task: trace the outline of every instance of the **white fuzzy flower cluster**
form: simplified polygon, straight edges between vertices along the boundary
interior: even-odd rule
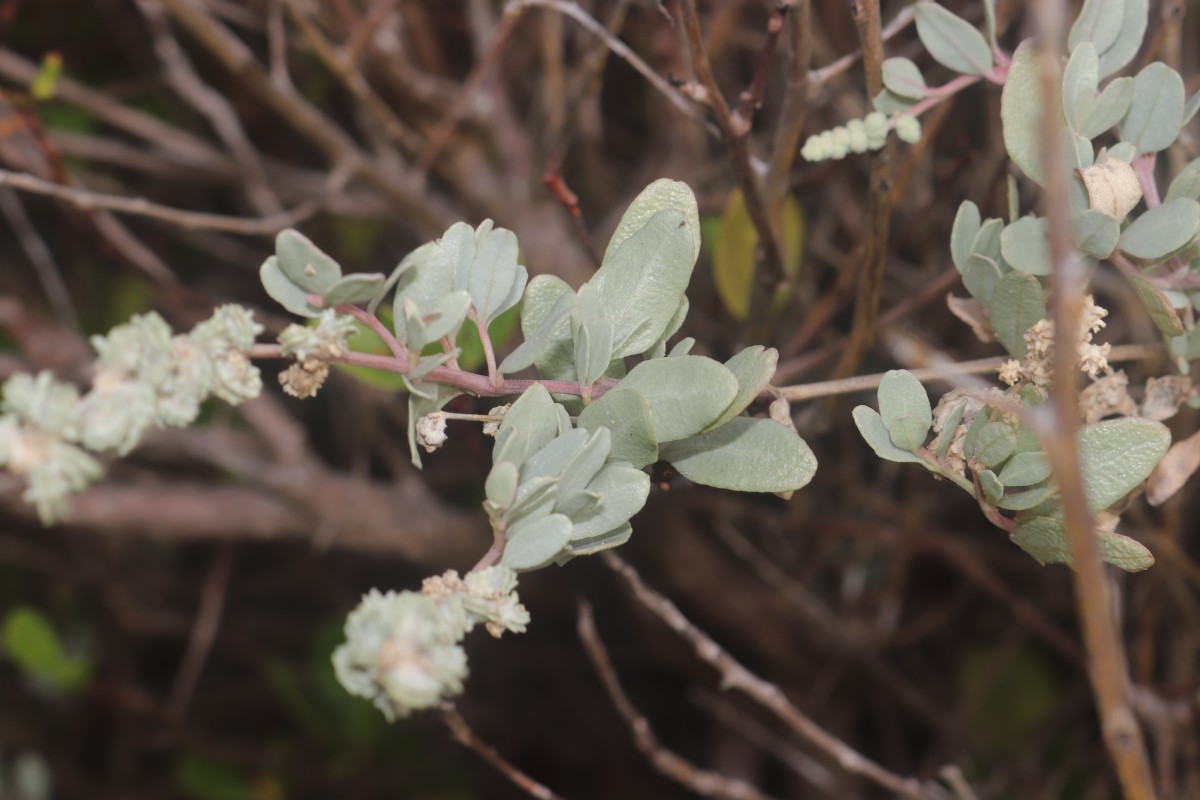
[[[1054,327],[1051,321],[1043,319],[1031,326],[1024,335],[1026,352],[1022,361],[1011,359],[1002,364],[999,371],[999,379],[1010,386],[1021,384],[1031,385],[1044,392],[1053,380],[1054,338]],[[1109,313],[1106,309],[1095,304],[1091,294],[1084,297],[1084,307],[1080,316],[1079,345],[1079,369],[1094,380],[1111,370],[1107,360],[1112,345],[1107,343],[1099,345],[1092,341],[1093,335],[1105,327],[1104,317]]]
[[[914,143],[920,139],[920,124],[916,117],[909,115],[900,116],[891,124],[885,114],[876,111],[869,114],[864,118],[852,120],[846,124],[809,137],[801,149],[801,156],[806,160],[812,162],[830,159],[840,159],[851,153],[861,153],[882,148],[886,142],[888,131],[894,125],[898,137],[909,143]]]
[[[345,629],[346,641],[335,650],[332,659],[338,679],[349,693],[372,700],[389,721],[432,706],[444,698],[461,693],[468,672],[465,652],[459,642],[479,623],[497,638],[505,631],[524,633],[530,617],[516,595],[516,574],[504,566],[494,566],[461,578],[454,570],[425,580],[421,592],[380,592],[372,589],[347,619]]]
[[[246,309],[226,304],[186,335],[172,335],[168,325],[155,313],[137,316],[103,336],[91,337],[97,356],[92,390],[81,397],[75,388],[44,372],[35,377],[25,374],[14,375],[4,384],[4,398],[0,408],[0,464],[29,483],[24,499],[36,505],[42,521],[48,523],[63,514],[66,494],[83,488],[102,474],[99,464],[82,449],[121,455],[128,453],[151,426],[185,427],[196,419],[202,402],[212,394],[234,405],[261,392],[261,377],[246,355],[262,328]]]
[[[338,314],[332,309],[327,309],[320,315],[315,326],[291,324],[277,338],[283,354],[295,356],[298,360],[278,377],[285,392],[294,397],[305,398],[315,396],[328,376],[330,363],[346,355],[349,351],[347,339],[357,331],[356,324],[352,317]]]

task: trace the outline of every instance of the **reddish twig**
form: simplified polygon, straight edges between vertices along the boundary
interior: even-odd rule
[[[583,220],[578,197],[567,185],[561,174],[558,160],[551,154],[546,160],[546,169],[542,182],[566,212],[571,221],[576,234],[593,265],[598,269],[601,264],[601,258]]]

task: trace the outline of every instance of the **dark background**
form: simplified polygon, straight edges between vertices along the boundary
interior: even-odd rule
[[[750,342],[781,348],[781,385],[827,379],[844,348],[858,285],[852,280],[870,192],[868,157],[793,166],[790,186],[808,224],[800,280],[777,322],[741,324],[725,311],[712,286],[711,253],[735,175],[720,143],[671,105],[619,57],[597,62],[597,40],[569,18],[534,9],[519,23],[420,187],[412,173],[502,23],[497,2],[9,1],[0,4],[0,159],[5,170],[190,211],[259,218],[321,201],[297,226],[352,271],[388,271],[410,250],[456,221],[489,218],[517,232],[530,273],[555,272],[577,286],[593,269],[570,215],[541,182],[550,156],[579,200],[582,226],[601,250],[624,207],[653,178],[677,177],[695,188],[708,237],[689,292],[697,351],[723,360]],[[73,689],[56,688],[0,658],[0,765],[27,751],[47,762],[61,798],[514,798],[527,796],[454,741],[434,712],[390,724],[334,683],[329,657],[346,614],[368,588],[416,588],[425,575],[471,567],[490,541],[480,504],[490,445],[473,427],[460,426],[420,474],[407,464],[404,399],[338,373],[314,401],[286,399],[263,363],[268,397],[237,410],[214,404],[192,430],[157,432],[76,502],[73,522],[42,529],[11,476],[0,474],[0,610],[36,608],[91,673]],[[898,773],[926,778],[957,764],[981,798],[1116,798],[1083,663],[1068,569],[1039,566],[987,523],[968,496],[920,470],[876,460],[850,421],[865,392],[792,408],[821,465],[812,484],[788,500],[705,489],[663,474],[621,555],[751,670],[778,684],[801,710],[859,751]],[[576,636],[577,607],[587,600],[625,689],[664,747],[783,798],[881,797],[737,696],[721,693],[712,670],[634,600],[598,558],[523,576],[519,593],[534,619],[527,635],[468,640],[472,674],[458,708],[478,734],[518,767],[568,798],[664,798],[694,796],[657,773],[637,749]],[[181,222],[107,213],[9,189],[0,230],[0,375],[45,368],[86,384],[89,336],[153,308],[184,330],[227,301],[250,305],[273,333],[288,321],[256,281],[272,235],[191,229]],[[895,147],[891,232],[878,331],[910,334],[959,360],[999,354],[946,312],[945,293],[964,294],[949,259],[948,231],[959,202],[970,197],[990,216],[1006,215],[1008,163],[1000,140],[997,87],[977,84],[924,115],[921,143]],[[1194,482],[1160,510],[1135,503],[1121,529],[1153,550],[1159,564],[1143,575],[1117,574],[1133,680],[1172,710],[1143,717],[1164,797],[1199,797],[1200,577]],[[583,5],[661,74],[686,82],[693,74],[673,3],[593,1]],[[731,103],[756,73],[770,3],[702,2],[709,57]],[[1155,3],[1139,65],[1159,58],[1193,76],[1200,33],[1196,3]],[[859,65],[813,89],[804,136],[866,113],[862,73]],[[1102,269],[1093,287],[1110,314],[1104,342],[1155,342],[1155,332],[1124,282]],[[859,47],[847,3],[813,1],[814,68]],[[781,107],[792,39],[785,29],[750,137],[752,154],[768,158]],[[914,57],[934,85],[953,77],[923,54],[909,25],[887,44],[887,54]],[[65,63],[56,98],[31,98],[30,77],[51,51]],[[338,74],[319,58],[319,41],[362,45],[350,74]],[[1004,47],[1028,35],[1021,3],[998,3]],[[863,354],[858,374],[895,368],[896,356],[882,343]],[[1171,171],[1198,154],[1195,121],[1165,163]],[[214,45],[167,7],[197,14],[230,38]],[[1170,421],[1178,438],[1196,429],[1194,411]],[[1133,385],[1166,365],[1128,364]],[[977,3],[945,3],[982,27]],[[492,404],[459,399],[455,409],[485,411]],[[903,5],[884,2],[885,24]]]

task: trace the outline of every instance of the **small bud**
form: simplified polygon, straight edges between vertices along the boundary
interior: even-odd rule
[[[878,149],[884,146],[887,140],[888,126],[887,116],[880,112],[871,112],[864,119],[864,128],[870,149]]]
[[[857,153],[864,153],[869,149],[868,138],[863,120],[859,119],[853,119],[847,123],[846,128],[849,138],[848,143],[851,151]]]
[[[909,115],[902,115],[896,121],[896,135],[903,141],[910,144],[915,144],[920,140],[921,128],[919,120],[915,116]]]
[[[839,126],[830,131],[831,154],[833,158],[838,159],[844,158],[850,148],[850,138],[848,130],[845,127]]]

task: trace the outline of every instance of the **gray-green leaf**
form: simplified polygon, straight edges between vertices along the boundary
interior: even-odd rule
[[[648,223],[655,214],[665,210],[681,211],[687,221],[687,226],[692,233],[693,251],[693,261],[698,257],[701,247],[699,213],[695,197],[690,187],[686,183],[663,178],[652,182],[633,200],[620,221],[610,240],[601,262],[607,262],[621,244]]]
[[[919,38],[934,59],[945,66],[957,72],[973,75],[986,75],[994,64],[991,49],[981,33],[964,20],[935,3],[920,3],[916,9],[915,20]]]
[[[1097,43],[1097,48],[1100,53],[1100,74],[1102,78],[1121,70],[1133,60],[1141,47],[1147,26],[1148,18],[1148,0],[1119,0],[1123,13],[1116,37],[1108,47],[1101,47]]]
[[[267,294],[287,310],[296,315],[311,318],[319,317],[322,310],[309,304],[306,299],[309,292],[292,282],[279,267],[277,256],[269,256],[260,268],[260,279]]]
[[[609,461],[625,461],[639,468],[658,461],[658,444],[651,417],[651,407],[649,401],[635,390],[618,386],[584,408],[578,418],[578,427],[593,431],[603,426],[610,430],[612,439]]]
[[[1012,456],[1004,465],[997,476],[1008,487],[1021,487],[1032,486],[1047,479],[1050,475],[1051,470],[1047,456],[1042,452],[1019,452]]]
[[[1172,180],[1163,201],[1168,201],[1180,198],[1187,198],[1200,201],[1200,157],[1188,163]]]
[[[570,519],[562,514],[550,514],[531,521],[519,519],[508,532],[508,538],[500,564],[516,571],[526,571],[549,565],[568,543],[572,527]]]
[[[705,357],[688,355],[674,358],[657,359],[640,363],[619,383],[617,387],[637,390],[650,403],[653,427],[659,442],[669,442],[688,437],[708,427],[729,405],[737,394],[738,384],[732,373],[721,364]]]
[[[987,424],[981,429],[976,440],[973,458],[983,465],[988,468],[996,468],[1012,455],[1015,447],[1016,433],[1012,424],[1005,421],[998,420]]]
[[[276,253],[279,267],[291,282],[311,293],[321,293],[341,277],[341,269],[337,262],[322,251],[306,237],[293,229],[285,229],[276,236]]]
[[[1017,526],[1012,536],[1014,542],[1041,563],[1072,563],[1072,556],[1068,537],[1063,522],[1057,517],[1031,516],[1024,518],[1019,517]],[[1127,571],[1141,571],[1153,565],[1155,559],[1148,549],[1135,540],[1117,533],[1100,530],[1095,532],[1101,557],[1105,561]]]
[[[625,463],[613,463],[605,467],[588,486],[588,490],[596,493],[600,498],[599,503],[576,516],[572,516],[573,528],[570,538],[572,542],[600,536],[623,525],[634,514],[644,506],[649,493],[650,479],[646,473]]]
[[[1001,252],[1005,261],[1016,270],[1031,275],[1049,275],[1051,271],[1051,262],[1049,246],[1047,239],[1047,224],[1044,218],[1026,216],[1005,227],[1001,235]]]
[[[1186,245],[1200,230],[1200,203],[1189,198],[1176,198],[1145,212],[1128,226],[1120,237],[1118,248],[1124,252],[1135,257],[1150,260],[1162,259]]]
[[[510,406],[497,432],[493,455],[493,463],[508,461],[519,465],[559,435],[559,425],[554,402],[542,384],[533,384]]]
[[[1134,79],[1133,96],[1121,125],[1122,140],[1136,144],[1138,153],[1158,152],[1171,145],[1176,139],[1183,124],[1184,86],[1182,78],[1179,73],[1161,62],[1154,62],[1142,69]]]
[[[962,277],[964,286],[973,297],[986,307],[990,302],[995,288],[1001,277],[1001,272],[994,260],[978,253],[974,253],[968,257]]]
[[[932,408],[927,394],[922,384],[911,373],[904,370],[893,370],[886,373],[882,379],[877,392],[880,416],[894,445],[904,450],[913,451],[923,446],[932,425]]]
[[[1114,217],[1097,209],[1087,209],[1074,217],[1072,221],[1072,233],[1075,244],[1083,253],[1098,259],[1107,258],[1115,250],[1121,234],[1119,223]]]
[[[778,352],[773,348],[765,348],[759,344],[745,349],[725,362],[725,366],[734,376],[738,383],[738,391],[733,400],[717,419],[708,428],[719,427],[745,410],[763,390],[774,373],[778,359]]]
[[[973,251],[973,247],[981,226],[981,217],[979,209],[974,202],[968,200],[961,203],[955,217],[950,238],[951,253],[953,262],[960,273],[964,271],[967,260]]]
[[[816,459],[807,444],[790,429],[772,420],[743,417],[737,417],[720,427],[683,440],[663,445],[662,454],[682,475],[695,482],[719,488],[752,492],[786,492],[801,488],[810,481],[817,467]]]
[[[1087,40],[1072,48],[1071,54],[1063,73],[1061,95],[1064,116],[1069,126],[1078,130],[1078,112],[1081,98],[1086,98],[1087,103],[1094,101],[1094,94],[1098,87],[1098,54],[1094,45]]]
[[[1089,97],[1078,111],[1076,131],[1088,139],[1092,139],[1107,131],[1119,122],[1126,114],[1131,104],[1135,88],[1133,78],[1122,77],[1113,80],[1104,89],[1099,96],[1093,99]]]
[[[906,58],[900,57],[885,59],[882,69],[882,78],[884,86],[893,93],[906,98],[921,100],[926,95],[927,87],[919,69],[914,62]]]
[[[1040,69],[1036,49],[1031,39],[1027,39],[1018,46],[1013,56],[1008,76],[1001,97],[1001,116],[1004,142],[1010,157],[1025,174],[1041,186],[1043,182],[1040,152],[1040,124],[1044,103],[1042,98]]]
[[[688,215],[678,210],[665,210],[654,215],[639,229],[609,253],[601,267],[588,283],[596,288],[597,295],[612,316],[614,355],[620,357],[643,352],[655,344],[674,318],[691,276],[696,256]]]
[[[852,415],[858,430],[868,444],[880,458],[901,463],[922,463],[922,459],[912,452],[900,448],[894,445],[879,413],[870,407],[863,405],[859,405],[853,409]]]
[[[324,303],[327,307],[345,304],[356,304],[365,303],[373,299],[385,281],[384,275],[380,273],[365,274],[361,273],[344,276],[326,289],[323,294]]]
[[[1097,512],[1107,508],[1130,492],[1148,477],[1168,449],[1171,438],[1168,429],[1160,423],[1139,418],[1121,418],[1083,427],[1077,435],[1081,477],[1091,510]]]
[[[1078,17],[1070,29],[1068,40],[1068,47],[1073,53],[1082,42],[1091,42],[1098,53],[1103,52],[1113,45],[1120,32],[1124,14],[1124,0],[1085,0]]]
[[[990,323],[997,338],[1014,358],[1021,359],[1026,351],[1024,337],[1028,328],[1046,316],[1045,297],[1041,285],[1036,278],[1022,273],[1010,272],[1002,277],[995,287],[988,307]]]
[[[1180,336],[1186,331],[1175,309],[1165,295],[1161,291],[1139,276],[1128,276],[1143,305],[1147,310],[1158,329],[1166,336]]]

